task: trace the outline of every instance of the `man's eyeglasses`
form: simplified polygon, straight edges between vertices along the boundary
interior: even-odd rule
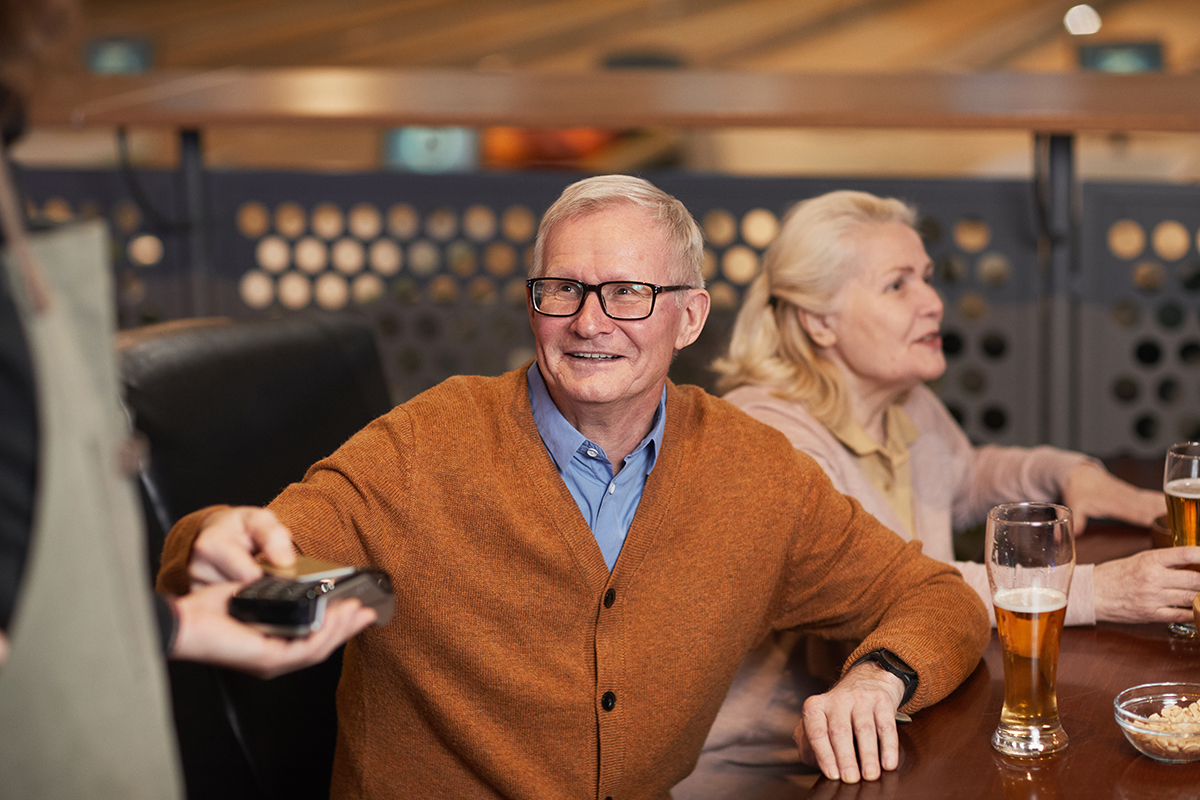
[[[601,308],[608,317],[619,320],[639,320],[647,318],[653,313],[656,299],[660,293],[677,291],[693,288],[685,285],[664,286],[630,281],[611,281],[593,285],[571,280],[552,278],[527,279],[534,310],[541,314],[554,317],[571,317],[580,311],[588,293],[594,291],[599,297]]]

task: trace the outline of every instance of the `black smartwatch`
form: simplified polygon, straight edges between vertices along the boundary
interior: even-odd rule
[[[882,669],[898,677],[904,685],[904,694],[900,704],[900,708],[909,701],[917,689],[919,679],[917,673],[893,652],[884,648],[880,648],[865,654],[855,661],[851,666],[852,668],[866,662],[872,662],[876,664]]]

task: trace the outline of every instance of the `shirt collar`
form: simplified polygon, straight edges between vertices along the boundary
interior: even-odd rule
[[[588,440],[566,420],[553,401],[535,360],[527,370],[527,384],[532,413],[539,433],[557,468],[561,471],[583,444]],[[632,452],[637,453],[642,447],[648,447],[647,475],[653,468],[662,444],[663,433],[665,429],[665,411],[666,389],[665,385],[650,431]]]
[[[894,404],[886,408],[884,423],[887,445],[881,446],[868,435],[859,423],[847,416],[841,424],[829,427],[832,434],[849,449],[859,457],[874,453],[878,453],[890,462],[899,463],[906,458],[909,446],[919,438],[919,430],[901,406]]]

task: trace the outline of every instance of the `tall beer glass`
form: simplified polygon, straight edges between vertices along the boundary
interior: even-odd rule
[[[1003,659],[1005,694],[1000,723],[991,740],[994,748],[1004,754],[1017,757],[1046,755],[1063,750],[1069,741],[1059,719],[1056,694],[1057,662],[1075,556],[1071,512],[1067,507],[1046,503],[1013,503],[994,507],[988,515],[986,535],[987,571],[994,604]]]
[[[1174,546],[1197,545],[1197,507],[1200,502],[1200,442],[1186,442],[1173,445],[1167,452],[1164,470],[1164,492],[1167,500],[1169,526],[1172,530]],[[1169,629],[1177,635],[1191,637],[1197,634],[1195,625],[1191,623],[1170,623]]]

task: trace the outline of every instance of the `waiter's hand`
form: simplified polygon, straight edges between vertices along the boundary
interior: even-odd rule
[[[826,778],[852,783],[880,778],[883,770],[896,770],[899,760],[899,748],[895,714],[905,694],[902,680],[868,661],[852,668],[826,693],[809,697],[804,703],[802,719],[794,734],[802,762],[819,767]]]
[[[290,566],[296,560],[290,532],[268,509],[253,507],[234,507],[214,512],[203,521],[200,533],[194,542],[188,570],[192,589],[230,581],[244,583],[261,578],[263,571],[256,558],[262,553],[271,564],[282,567]]]
[[[168,598],[178,619],[178,628],[170,656],[174,659],[196,661],[239,670],[263,678],[270,678],[322,662],[339,646],[375,621],[377,613],[354,598],[336,601],[328,606],[321,627],[306,638],[286,639],[267,635],[234,619],[228,612],[228,600],[240,586],[235,583],[224,583],[194,590],[185,596]]]

